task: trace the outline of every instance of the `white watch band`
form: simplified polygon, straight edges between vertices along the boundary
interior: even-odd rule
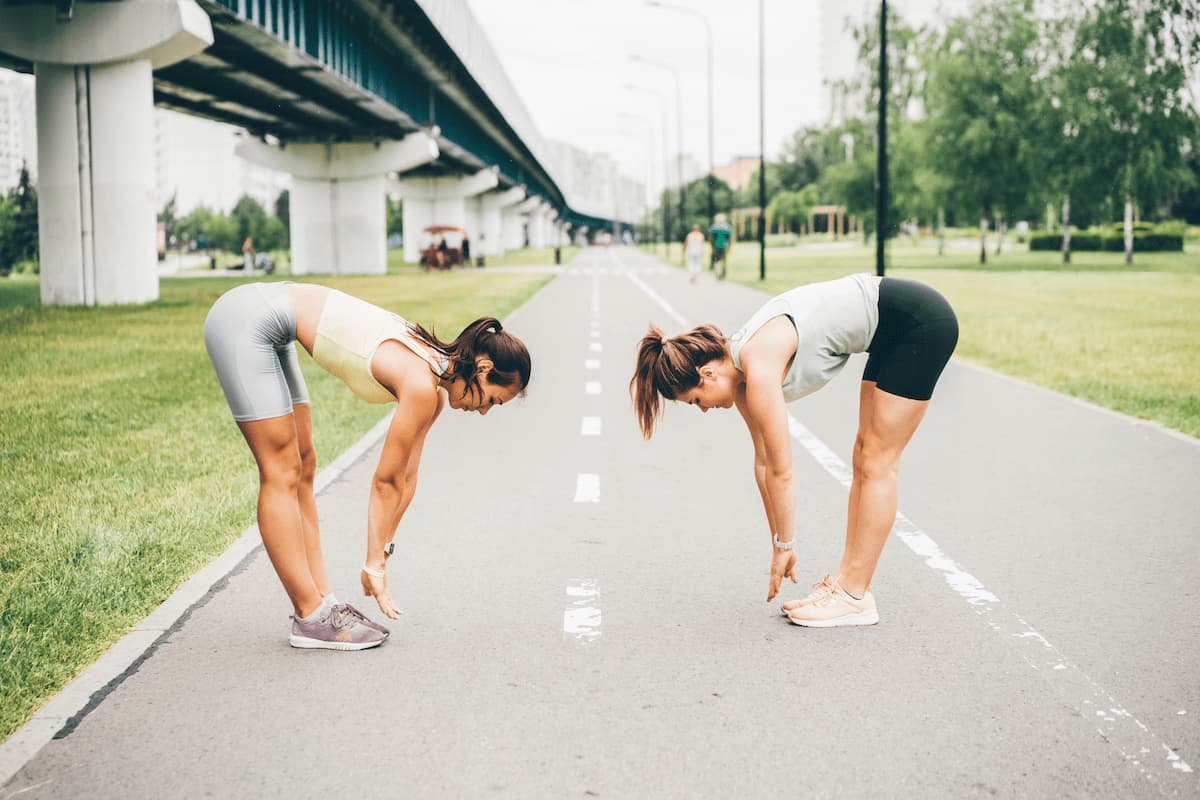
[[[782,543],[776,534],[773,538],[773,544],[775,549],[782,550],[792,549],[794,545],[794,539],[789,541],[783,542]]]

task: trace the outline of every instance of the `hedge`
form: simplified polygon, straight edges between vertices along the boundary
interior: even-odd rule
[[[1134,236],[1134,252],[1183,252],[1183,236],[1178,234],[1136,232]],[[1070,243],[1071,251],[1097,251],[1124,252],[1124,235],[1104,236],[1094,233],[1072,233]],[[1060,233],[1038,233],[1030,236],[1029,247],[1031,251],[1059,251],[1062,246],[1062,237]]]

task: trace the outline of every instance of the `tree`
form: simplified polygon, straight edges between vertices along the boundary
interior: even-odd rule
[[[691,182],[685,188],[685,216],[684,225],[685,231],[690,231],[692,225],[699,224],[702,231],[708,232],[708,180],[706,175]],[[726,182],[713,176],[713,207],[716,212],[729,211],[733,204],[733,193]]]
[[[164,205],[158,216],[158,221],[164,225],[164,234],[167,247],[170,247],[173,239],[176,234],[175,229],[177,220],[176,217],[176,195],[174,192],[170,199]]]
[[[986,237],[989,220],[995,212],[1008,219],[1028,209],[1028,189],[1032,181],[1030,148],[1037,146],[1027,138],[1037,84],[1039,44],[1037,27],[1028,0],[999,0],[994,3],[976,5],[969,16],[951,19],[943,35],[927,50],[928,77],[924,93],[926,115],[925,154],[950,180],[949,196],[965,211],[974,210],[980,219],[980,263],[986,263]]]
[[[1124,207],[1126,263],[1132,263],[1132,219],[1135,206],[1154,214],[1189,183],[1191,177],[1185,158],[1185,148],[1196,130],[1196,111],[1189,99],[1189,65],[1195,65],[1200,54],[1200,6],[1184,0],[1098,0],[1087,9],[1076,31],[1068,83],[1094,111],[1081,121],[1080,140],[1087,141],[1094,168],[1107,178],[1109,199]]]
[[[818,204],[818,186],[814,183],[810,183],[799,191],[780,191],[771,201],[767,208],[768,218],[792,231],[798,231],[801,225],[808,223],[812,208]]]
[[[257,249],[270,249],[269,243],[265,242],[267,217],[265,210],[259,202],[248,195],[243,194],[239,199],[230,213],[230,218],[234,224],[240,252],[240,243],[247,238],[254,238]]]
[[[9,268],[25,261],[37,262],[38,256],[38,198],[36,190],[31,181],[27,164],[23,162],[19,175],[17,185],[8,192],[7,201],[10,207],[9,231],[6,237],[5,257],[0,259],[0,266],[6,261]]]
[[[280,241],[280,247],[288,247],[290,244],[290,191],[285,189],[280,192],[274,204],[274,215],[282,224],[284,233]],[[389,233],[392,231],[389,225]]]
[[[390,235],[403,232],[403,203],[402,199],[398,197],[394,199],[385,195],[386,211],[386,224],[387,234]]]

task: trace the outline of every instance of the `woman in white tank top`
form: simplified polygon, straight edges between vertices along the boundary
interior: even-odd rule
[[[814,392],[833,378],[853,353],[870,352],[860,388],[859,427],[854,449],[845,546],[838,570],[816,582],[808,597],[782,604],[782,612],[796,625],[819,627],[875,624],[879,617],[870,582],[896,515],[898,466],[902,452],[925,414],[932,391],[958,340],[956,315],[942,296],[928,286],[910,281],[854,275],[841,279],[802,286],[771,299],[729,338],[709,324],[669,338],[653,325],[641,342],[630,388],[642,433],[650,439],[666,399],[693,405],[702,410],[736,407],[747,425],[755,451],[754,472],[773,544],[768,599],[775,598],[785,577],[796,583],[793,538],[796,497],[786,403]]]

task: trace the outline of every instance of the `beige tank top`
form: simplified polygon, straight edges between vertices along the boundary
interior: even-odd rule
[[[416,338],[409,322],[395,314],[337,290],[330,290],[318,322],[312,356],[320,366],[343,381],[357,396],[370,403],[394,402],[396,398],[372,376],[371,362],[381,343],[390,340],[399,341],[428,363],[435,375],[443,376],[449,366],[449,360]]]

